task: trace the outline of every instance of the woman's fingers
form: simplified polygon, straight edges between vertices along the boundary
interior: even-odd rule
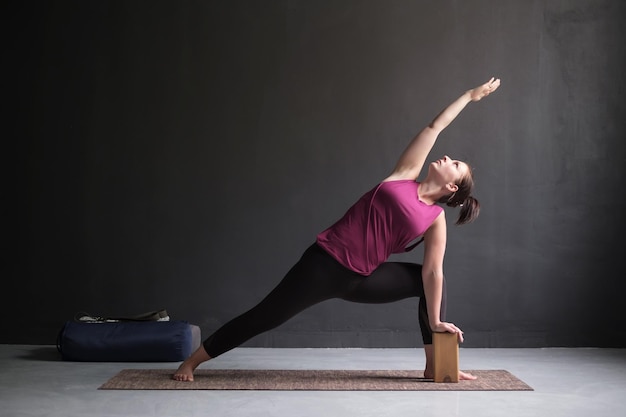
[[[495,79],[493,76],[488,82],[484,84],[481,93],[482,93],[481,98],[487,96],[498,88],[500,84],[500,79]]]
[[[458,337],[459,342],[462,343],[464,340],[463,333],[461,329],[452,323],[448,323],[449,326],[448,327],[447,331],[451,333],[456,333]]]

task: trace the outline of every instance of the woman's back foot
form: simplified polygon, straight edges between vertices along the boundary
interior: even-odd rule
[[[205,350],[203,345],[200,345],[200,347],[182,363],[171,378],[177,381],[181,381],[190,382],[194,380],[194,376],[193,373],[198,366],[211,358]]]
[[[194,370],[193,366],[185,361],[179,367],[175,373],[173,374],[172,379],[179,381],[191,382],[195,380],[193,374]]]

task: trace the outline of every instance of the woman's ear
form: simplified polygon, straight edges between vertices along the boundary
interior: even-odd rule
[[[452,183],[448,183],[447,185],[446,183],[446,187],[449,192],[456,192],[458,189],[459,188],[456,184]]]

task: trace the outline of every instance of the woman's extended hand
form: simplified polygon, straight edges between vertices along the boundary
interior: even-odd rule
[[[462,343],[464,340],[463,336],[463,332],[457,326],[452,323],[446,322],[439,322],[436,326],[431,329],[435,332],[442,332],[456,333],[458,337],[459,343]]]
[[[500,79],[495,79],[493,76],[489,81],[469,91],[471,100],[474,101],[478,101],[487,96],[498,88],[500,84]]]

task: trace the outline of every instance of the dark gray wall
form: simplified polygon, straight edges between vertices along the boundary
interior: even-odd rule
[[[536,1],[282,1],[17,2],[4,8],[3,19],[12,29],[5,82],[14,90],[7,114],[10,177],[7,220],[18,229],[9,239],[5,299],[15,299],[18,305],[3,315],[0,343],[53,344],[61,324],[79,311],[122,316],[166,307],[172,317],[200,324],[204,337],[235,315],[254,305],[273,287],[319,232],[336,220],[357,197],[387,175],[406,144],[449,101],[493,75],[502,78],[502,88],[487,100],[470,105],[440,138],[431,155],[464,158],[474,166],[483,215],[472,225],[450,228],[445,268],[448,282],[449,318],[465,330],[467,347],[626,346],[623,301],[624,176],[626,123],[624,61],[625,3],[617,0]],[[296,347],[379,346],[419,346],[415,299],[371,307],[332,300],[311,308],[276,330],[251,340],[248,346]],[[394,259],[421,261],[421,250]]]

